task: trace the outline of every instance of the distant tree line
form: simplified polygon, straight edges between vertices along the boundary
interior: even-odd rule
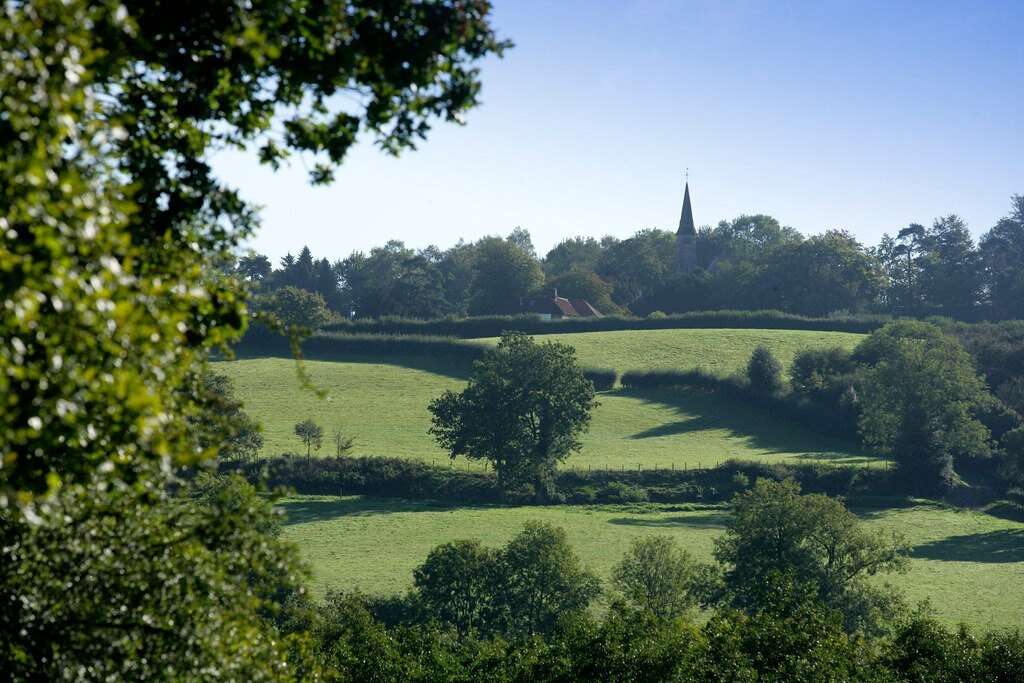
[[[307,320],[395,317],[429,319],[450,316],[515,314],[521,310],[521,299],[559,291],[561,295],[586,299],[604,314],[682,313],[691,311],[776,309],[805,316],[872,313],[919,317],[938,315],[967,321],[1024,317],[1024,195],[1013,196],[1009,213],[975,243],[962,219],[954,214],[935,219],[929,227],[915,223],[884,236],[877,246],[865,246],[847,231],[833,230],[807,237],[767,215],[745,215],[698,230],[698,269],[685,275],[675,272],[675,234],[659,229],[642,229],[627,239],[580,237],[565,239],[539,259],[527,230],[518,227],[506,237],[491,236],[441,249],[433,245],[417,251],[396,240],[334,262],[314,257],[309,247],[285,256],[275,268],[266,255],[249,254],[230,267],[263,295],[264,306],[277,310],[297,305],[294,292],[274,302],[273,294],[288,287],[318,294],[324,305]]]

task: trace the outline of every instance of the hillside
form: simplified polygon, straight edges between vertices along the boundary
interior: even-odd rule
[[[235,383],[237,396],[244,401],[247,411],[265,426],[265,455],[300,451],[302,446],[292,429],[297,422],[311,417],[324,427],[328,436],[337,425],[356,440],[356,454],[398,456],[445,462],[447,456],[426,432],[431,424],[427,403],[447,389],[459,389],[468,375],[468,364],[449,360],[406,356],[370,357],[355,356],[335,362],[305,361],[311,381],[330,393],[325,401],[299,386],[294,360],[275,358],[246,359],[217,364]],[[817,435],[771,419],[751,408],[725,399],[681,390],[603,392],[581,454],[572,457],[563,466],[600,468],[707,467],[731,458],[799,461],[872,462],[850,443]],[[755,345],[766,344],[787,364],[800,348],[837,344],[854,346],[860,335],[780,330],[656,330],[551,335],[577,347],[582,364],[612,366],[621,371],[645,366],[676,367],[711,367],[726,373],[742,368]]]

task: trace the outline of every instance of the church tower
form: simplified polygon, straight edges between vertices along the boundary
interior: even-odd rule
[[[688,186],[688,181],[685,187],[683,205],[677,233],[676,271],[680,273],[690,272],[697,268],[696,247],[697,234],[694,223]]]

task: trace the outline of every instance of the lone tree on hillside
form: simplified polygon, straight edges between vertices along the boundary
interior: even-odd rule
[[[311,453],[311,449],[314,448],[319,451],[322,445],[322,439],[324,432],[323,428],[311,419],[308,419],[296,424],[294,430],[295,434],[302,440],[307,449],[307,458]]]
[[[332,443],[335,448],[335,455],[341,456],[350,451],[354,448],[354,438],[349,436],[345,436],[341,428],[342,427],[335,427],[332,433]]]
[[[499,489],[503,496],[508,487],[532,480],[538,499],[546,499],[555,465],[580,447],[579,435],[589,426],[591,408],[596,406],[593,383],[584,377],[576,361],[573,347],[551,342],[540,344],[520,333],[505,333],[496,350],[489,351],[476,363],[467,387],[460,393],[448,391],[429,404],[433,425],[429,431],[453,458],[459,455],[490,461],[497,473]]]

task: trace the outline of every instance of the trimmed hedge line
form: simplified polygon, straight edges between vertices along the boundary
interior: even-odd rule
[[[607,391],[613,389],[618,378],[618,374],[615,370],[604,368],[592,368],[586,367],[582,369],[582,374],[594,384],[595,390],[600,391]]]
[[[573,504],[650,502],[669,503],[724,502],[760,477],[778,480],[793,478],[808,492],[826,493],[833,496],[893,495],[892,479],[887,471],[849,466],[770,464],[736,461],[729,461],[716,468],[697,470],[596,471],[562,470],[556,476],[554,494],[549,502]],[[489,472],[471,472],[430,465],[420,461],[386,457],[342,457],[321,458],[279,457],[256,461],[227,461],[220,464],[220,471],[238,473],[255,483],[273,488],[284,487],[301,494],[320,495],[366,495],[414,499],[426,499],[468,503],[498,503],[500,499],[494,474]],[[532,490],[525,488],[508,493],[506,503],[533,504]]]
[[[479,359],[490,346],[481,342],[467,341],[452,337],[421,335],[399,335],[360,333],[354,334],[321,332],[303,340],[300,346],[305,359],[332,360],[354,355],[388,356],[395,355],[406,355],[457,358],[470,361]],[[254,325],[233,349],[240,353],[266,353],[291,356],[292,352],[289,339],[279,334]]]
[[[562,333],[629,330],[715,328],[785,329],[869,333],[891,321],[892,317],[868,315],[827,318],[811,318],[774,310],[752,311],[725,310],[677,314],[660,317],[641,318],[624,316],[607,316],[599,318],[569,318],[545,321],[535,315],[491,316],[421,320],[396,318],[360,319],[332,324],[324,328],[325,332],[396,334],[404,335],[421,334],[461,338],[495,337],[506,331],[517,331],[535,335]]]

